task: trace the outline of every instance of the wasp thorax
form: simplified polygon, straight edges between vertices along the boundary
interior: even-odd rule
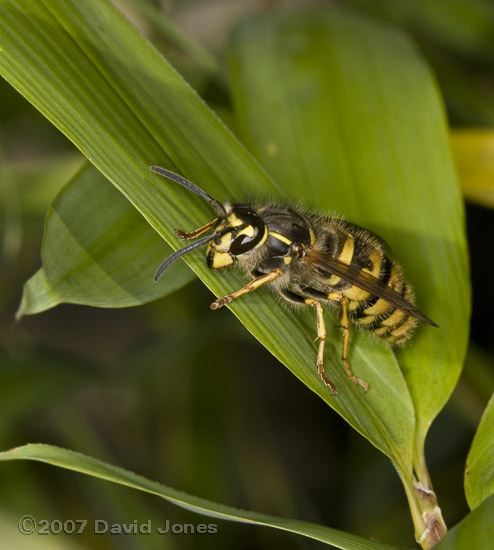
[[[207,249],[207,263],[210,268],[215,269],[220,269],[231,265],[237,258],[248,254],[266,241],[268,234],[268,230],[266,225],[258,214],[251,209],[243,205],[233,205],[226,218],[220,220],[215,228],[215,233],[221,234],[210,242]]]

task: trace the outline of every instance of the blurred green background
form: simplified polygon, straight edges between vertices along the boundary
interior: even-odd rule
[[[82,165],[83,158],[62,135],[4,81],[0,81],[0,244],[1,248],[0,333],[0,450],[31,442],[43,442],[68,447],[108,461],[190,493],[219,502],[280,516],[303,519],[405,546],[415,545],[406,497],[391,464],[255,342],[228,311],[210,311],[211,294],[197,281],[163,300],[139,308],[106,310],[64,305],[14,324],[14,316],[25,280],[40,266],[39,254],[45,212],[58,191]],[[267,548],[275,545],[287,548],[319,548],[321,544],[269,529],[202,518],[151,496],[41,464],[13,462],[0,467],[0,548],[175,548]],[[435,71],[453,129],[494,126],[494,5],[489,0],[354,0],[326,2],[286,2],[243,0],[179,0],[155,3],[186,34],[220,59],[233,26],[247,14],[287,4],[346,6],[398,24],[412,35]],[[481,203],[466,203],[473,290],[472,337],[465,372],[451,401],[435,422],[428,437],[427,456],[431,475],[447,525],[452,526],[468,512],[463,493],[463,471],[468,449],[481,414],[493,390],[494,320],[491,311],[494,301],[492,244],[494,213]],[[89,528],[80,536],[22,537],[17,530],[18,519],[28,513],[39,519],[96,519],[120,523],[216,523],[216,535],[91,535]],[[229,121],[228,94],[220,79],[188,56],[177,39],[152,24],[140,1],[116,3],[166,55],[225,120]]]

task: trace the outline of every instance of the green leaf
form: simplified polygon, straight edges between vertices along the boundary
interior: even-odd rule
[[[471,509],[475,509],[481,505],[488,497],[494,494],[494,394],[490,400],[486,408],[474,438],[467,460],[465,475],[465,492],[468,503]]]
[[[452,392],[461,370],[468,338],[469,286],[462,200],[455,176],[442,104],[430,71],[412,44],[401,32],[368,19],[333,11],[258,17],[240,27],[235,37],[231,55],[231,67],[235,112],[241,137],[251,151],[292,198],[301,199],[322,210],[336,213],[375,232],[384,238],[414,284],[420,308],[440,325],[440,329],[420,327],[411,345],[396,354],[410,390],[416,415],[416,450],[420,455],[427,429]],[[387,388],[371,384],[370,396],[374,389],[383,401],[378,414],[388,430],[395,434],[401,425],[403,441],[407,441],[414,420],[406,387],[389,375],[396,367],[390,351],[376,344],[361,341],[351,349],[354,371],[364,378],[369,376],[360,358],[364,355],[389,383]],[[403,409],[395,409],[390,401],[395,400]]]
[[[63,302],[111,308],[133,306],[154,300],[174,291],[195,277],[183,262],[172,266],[171,271],[160,285],[155,284],[153,277],[156,267],[156,259],[170,254],[171,250],[127,199],[94,168],[86,167],[65,187],[50,208],[46,218],[42,254],[42,267],[24,286],[23,297],[17,316],[38,313]]]
[[[461,522],[449,531],[446,535],[434,548],[434,550],[470,550],[474,549],[489,550],[494,550],[494,538],[493,534],[494,516],[494,496],[491,496],[472,512],[467,515]]]
[[[332,545],[345,550],[392,550],[396,547],[366,539],[330,528],[306,522],[275,517],[243,510],[219,504],[200,498],[186,494],[123,469],[73,451],[42,444],[30,444],[0,453],[0,461],[28,459],[43,462],[146,492],[163,498],[175,504],[191,511],[209,516],[213,518],[266,526],[297,534]]]

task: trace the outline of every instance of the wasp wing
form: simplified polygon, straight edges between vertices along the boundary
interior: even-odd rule
[[[314,250],[308,250],[302,261],[309,263],[329,274],[333,274],[338,276],[349,283],[358,287],[386,301],[401,310],[408,313],[423,323],[434,326],[438,326],[411,303],[381,280],[355,266],[348,265],[322,252]]]

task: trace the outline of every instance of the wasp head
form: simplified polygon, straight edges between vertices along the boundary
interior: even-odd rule
[[[195,241],[170,255],[160,266],[156,272],[155,277],[156,282],[163,273],[174,261],[195,249],[207,244],[207,263],[209,267],[216,270],[230,265],[237,259],[249,254],[252,250],[264,243],[268,235],[268,230],[261,217],[250,208],[244,205],[223,205],[197,186],[183,177],[168,170],[155,166],[150,166],[152,171],[185,187],[208,202],[217,211],[218,219],[190,234],[177,232],[183,238],[194,238],[203,233],[214,224],[214,232]]]
[[[250,208],[244,205],[236,205],[230,206],[226,205],[227,213],[225,218],[219,220],[215,228],[215,232],[216,236],[209,242],[206,257],[208,266],[213,269],[220,269],[229,266],[237,259],[247,255],[266,241],[268,234],[267,227],[260,216]]]

